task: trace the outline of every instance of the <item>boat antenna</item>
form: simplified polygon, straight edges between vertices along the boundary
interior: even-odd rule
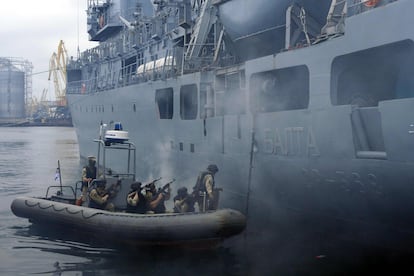
[[[99,139],[98,144],[97,161],[97,171],[98,169],[97,175],[99,175],[100,159],[100,147],[102,139],[103,133],[104,129],[103,131],[104,126],[103,122],[101,119],[99,130]],[[105,151],[105,148],[104,149]],[[105,156],[104,157],[105,159]]]

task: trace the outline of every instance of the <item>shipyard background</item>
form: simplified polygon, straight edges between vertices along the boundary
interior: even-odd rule
[[[3,13],[0,19],[0,33],[2,40],[8,42],[0,45],[0,126],[27,125],[47,126],[54,125],[68,126],[72,124],[68,110],[62,106],[58,98],[65,90],[60,76],[55,76],[54,72],[61,76],[62,70],[54,70],[52,62],[53,56],[59,53],[58,45],[62,39],[65,43],[65,58],[76,57],[77,52],[93,46],[95,44],[88,41],[88,35],[86,31],[86,18],[84,14],[88,1],[81,0],[41,1],[20,0],[3,2],[2,9]]]
[[[33,79],[33,65],[30,61],[23,58],[7,57],[0,57],[0,126],[72,126],[71,115],[65,99],[65,85],[61,82],[63,81],[62,74],[66,74],[65,69],[57,66],[58,60],[57,54],[53,53],[50,60],[51,64],[48,75],[52,78],[55,85],[56,99],[55,101],[48,100],[47,90],[45,87],[39,100],[33,93],[32,81]],[[62,55],[65,60],[67,57]]]

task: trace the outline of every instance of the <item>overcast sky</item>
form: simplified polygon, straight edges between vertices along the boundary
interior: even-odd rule
[[[60,40],[63,40],[69,56],[77,57],[77,50],[78,44],[81,51],[96,45],[96,44],[88,41],[88,35],[86,31],[86,16],[87,0],[42,0],[38,1],[34,0],[8,0],[6,1],[1,1],[0,16],[0,57],[13,57],[22,58],[31,62],[34,66],[33,73],[36,73],[49,70],[49,60],[53,52],[56,52]],[[44,88],[48,89],[48,100],[54,100],[54,85],[52,80],[48,81],[48,73],[33,74],[33,95],[40,99],[42,92]]]

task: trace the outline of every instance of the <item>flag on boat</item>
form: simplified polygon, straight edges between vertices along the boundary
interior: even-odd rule
[[[55,181],[60,181],[60,170],[61,169],[57,168],[55,174]]]

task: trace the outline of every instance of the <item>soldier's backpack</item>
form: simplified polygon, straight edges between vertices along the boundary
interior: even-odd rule
[[[206,188],[203,182],[204,179],[207,174],[211,174],[211,173],[207,171],[204,171],[200,173],[197,179],[195,186],[193,187],[193,191],[194,195],[198,195],[200,191],[201,192],[206,192]]]

